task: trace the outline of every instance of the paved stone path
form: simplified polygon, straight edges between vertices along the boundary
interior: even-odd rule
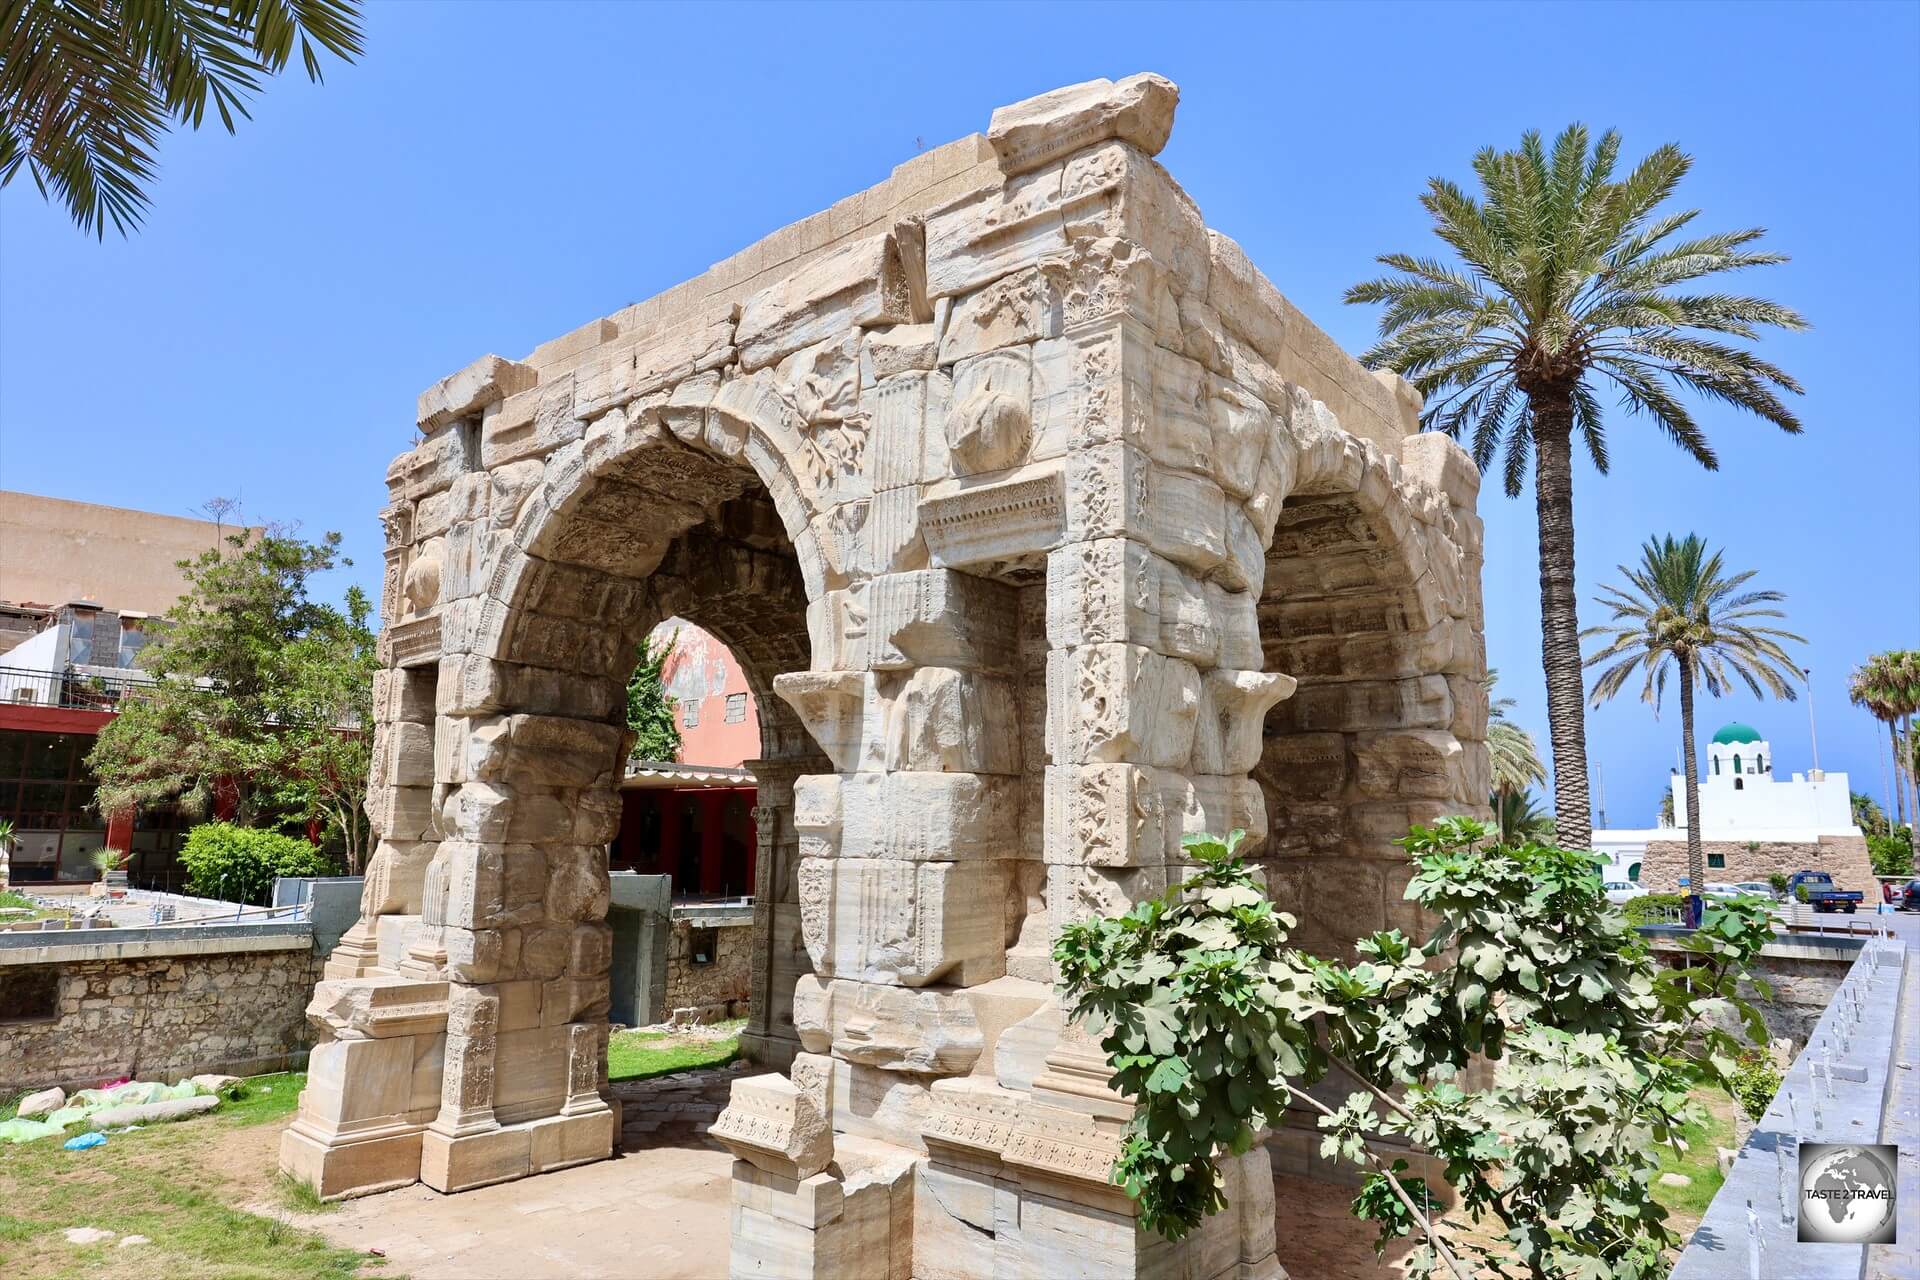
[[[349,1248],[383,1250],[393,1271],[420,1280],[707,1280],[727,1275],[731,1156],[705,1135],[726,1102],[733,1078],[756,1069],[746,1063],[613,1086],[623,1105],[622,1148],[615,1159],[446,1197],[420,1185],[348,1202],[336,1212],[304,1218],[302,1224]]]

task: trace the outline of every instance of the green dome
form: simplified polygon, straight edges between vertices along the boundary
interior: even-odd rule
[[[1732,722],[1721,728],[1712,739],[1713,744],[1742,744],[1758,742],[1763,740],[1759,732],[1749,725],[1739,722]]]

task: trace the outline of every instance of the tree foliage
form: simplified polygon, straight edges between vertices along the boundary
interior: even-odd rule
[[[1745,967],[1772,933],[1764,904],[1746,899],[1716,904],[1704,928],[1687,937],[1688,967],[1663,969],[1601,889],[1599,857],[1534,843],[1499,846],[1485,825],[1459,817],[1414,830],[1403,843],[1416,866],[1405,895],[1440,922],[1422,943],[1393,930],[1360,938],[1352,966],[1286,947],[1292,918],[1275,910],[1235,851],[1240,836],[1187,840],[1200,871],[1176,888],[1117,917],[1070,925],[1054,951],[1072,1016],[1095,1028],[1114,1068],[1113,1085],[1140,1101],[1112,1176],[1139,1201],[1142,1224],[1177,1239],[1224,1203],[1213,1157],[1244,1150],[1294,1102],[1318,1112],[1325,1156],[1352,1161],[1367,1171],[1353,1211],[1379,1228],[1379,1245],[1416,1235],[1412,1275],[1637,1279],[1665,1274],[1660,1251],[1678,1242],[1650,1191],[1661,1146],[1683,1147],[1691,1087],[1731,1081],[1740,1043],[1720,1026],[1731,1015],[1762,1040],[1765,1025],[1739,992],[1743,981],[1766,993]],[[1375,1134],[1401,1135],[1438,1156],[1457,1199],[1497,1244],[1482,1244],[1433,1217],[1430,1189],[1370,1144]],[[1306,1090],[1337,1067],[1362,1086],[1336,1108]],[[1495,1063],[1491,1084],[1465,1089],[1460,1073],[1477,1054]]]
[[[358,0],[10,0],[0,8],[0,187],[25,169],[43,195],[58,199],[81,228],[102,237],[109,222],[123,235],[138,225],[150,200],[145,192],[156,173],[155,153],[162,135],[175,123],[199,129],[210,105],[231,134],[265,77],[283,71],[297,49],[309,79],[322,80],[321,50],[350,62],[362,52]]]
[[[373,646],[364,594],[350,587],[344,609],[310,598],[312,576],[350,563],[338,555],[339,535],[329,532],[319,544],[270,530],[227,535],[218,546],[181,565],[189,585],[142,652],[142,664],[157,683],[122,702],[119,715],[98,735],[87,762],[98,782],[97,805],[106,816],[142,805],[173,802],[194,817],[214,810],[217,793],[231,802],[234,820],[247,826],[322,821],[345,848],[356,871],[367,839],[363,807],[371,745]]]
[[[636,666],[627,685],[627,724],[636,737],[631,753],[636,759],[669,763],[677,759],[682,740],[673,705],[666,695],[663,677],[664,666],[671,656],[678,633],[664,637],[656,647],[652,636],[643,637],[638,647]]]
[[[1524,792],[1533,786],[1546,783],[1546,769],[1532,735],[1511,720],[1511,711],[1516,704],[1512,697],[1497,696],[1498,670],[1489,668],[1482,682],[1489,699],[1487,734],[1486,740],[1492,769],[1493,790],[1496,796]]]
[[[211,821],[191,829],[178,857],[188,874],[188,892],[199,896],[266,906],[275,877],[324,876],[338,871],[323,851],[306,841],[278,833]]]
[[[1890,806],[1897,825],[1910,825],[1920,818],[1920,787],[1911,721],[1913,714],[1920,711],[1920,650],[1893,650],[1872,655],[1849,675],[1849,698],[1887,726],[1892,764],[1892,798]]]
[[[1902,827],[1894,830],[1891,834],[1866,836],[1866,842],[1873,873],[1877,876],[1906,876],[1914,873],[1913,837],[1911,828]]]
[[[1745,410],[1791,433],[1802,428],[1783,396],[1801,393],[1797,381],[1751,349],[1763,329],[1802,329],[1806,322],[1794,310],[1766,299],[1693,286],[1707,277],[1782,262],[1784,255],[1759,250],[1760,228],[1697,235],[1690,230],[1699,210],[1662,210],[1693,164],[1677,146],[1663,145],[1620,175],[1620,135],[1610,130],[1595,140],[1577,123],[1549,144],[1530,130],[1516,150],[1482,149],[1473,159],[1478,198],[1447,178],[1433,178],[1421,200],[1451,260],[1396,252],[1377,259],[1390,273],[1348,289],[1348,303],[1382,303],[1378,342],[1361,358],[1369,367],[1393,369],[1408,378],[1425,399],[1423,425],[1467,441],[1482,471],[1500,470],[1508,496],[1519,496],[1533,465],[1538,517],[1543,656],[1560,838],[1584,848],[1590,836],[1575,575],[1571,452],[1576,438],[1602,475],[1612,461],[1602,396],[1615,395],[1622,411],[1664,433],[1709,471],[1718,458],[1684,399],[1689,396]]]

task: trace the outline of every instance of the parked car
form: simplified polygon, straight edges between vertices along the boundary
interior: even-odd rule
[[[1746,896],[1750,891],[1737,884],[1728,882],[1709,882],[1704,886],[1703,895],[1707,897],[1731,899]]]
[[[1747,882],[1735,882],[1733,887],[1739,890],[1742,894],[1758,896],[1769,899],[1777,899],[1779,895],[1768,882],[1761,882],[1749,881]]]
[[[1920,911],[1920,879],[1914,879],[1906,883],[1903,887],[1896,905],[1899,910],[1911,910]]]
[[[1855,914],[1865,895],[1858,891],[1845,891],[1835,888],[1829,874],[1818,870],[1800,870],[1789,877],[1788,896],[1790,900],[1808,904],[1817,913],[1830,913],[1836,911]]]
[[[1622,905],[1632,900],[1646,895],[1649,891],[1635,882],[1617,880],[1604,882],[1604,891],[1607,901],[1616,905]]]

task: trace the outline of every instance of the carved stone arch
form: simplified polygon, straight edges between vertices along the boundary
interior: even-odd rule
[[[1295,405],[1296,470],[1267,547],[1258,621],[1264,664],[1297,680],[1296,691],[1267,714],[1256,778],[1266,798],[1268,835],[1262,857],[1275,901],[1300,920],[1296,941],[1323,954],[1350,954],[1354,938],[1383,928],[1422,929],[1424,921],[1402,894],[1409,872],[1404,854],[1392,844],[1412,824],[1455,813],[1483,814],[1488,790],[1477,517],[1471,513],[1479,475],[1463,452],[1443,435],[1408,436],[1400,460],[1341,430],[1323,404]]]
[[[1183,833],[1248,828],[1285,896],[1308,858],[1329,877],[1312,894],[1362,903],[1331,949],[1389,910],[1380,845],[1431,799],[1429,756],[1467,808],[1483,773],[1475,475],[1451,444],[1418,436],[1411,389],[1362,370],[1282,296],[1158,165],[1178,93],[1162,77],[1076,85],[996,112],[988,133],[921,154],[881,184],[762,241],[686,284],[549,341],[519,363],[489,357],[421,395],[421,441],[388,469],[391,505],[411,515],[391,558],[408,598],[387,603],[371,804],[382,839],[359,932],[337,950],[313,1005],[328,1034],[282,1162],[330,1195],[418,1177],[452,1190],[606,1155],[604,875],[589,856],[612,832],[622,658],[652,618],[697,608],[703,573],[731,538],[744,580],[766,582],[759,553],[780,549],[792,574],[774,598],[805,602],[805,670],[790,606],[780,616],[794,647],[747,663],[791,785],[791,845],[795,893],[757,885],[756,929],[788,909],[812,970],[756,982],[756,1015],[791,997],[791,1071],[741,1080],[712,1134],[737,1154],[732,1268],[742,1274],[829,1275],[866,1256],[904,1274],[1272,1274],[1275,1264],[1266,1152],[1218,1161],[1233,1208],[1175,1244],[1140,1233],[1109,1175],[1133,1109],[1085,1030],[1066,1025],[1052,990],[1051,943],[1065,922],[1124,909],[1184,874]],[[1313,796],[1313,737],[1326,734],[1337,785]],[[768,629],[722,616],[711,629],[739,652]],[[733,539],[735,518],[784,531],[778,549]]]

